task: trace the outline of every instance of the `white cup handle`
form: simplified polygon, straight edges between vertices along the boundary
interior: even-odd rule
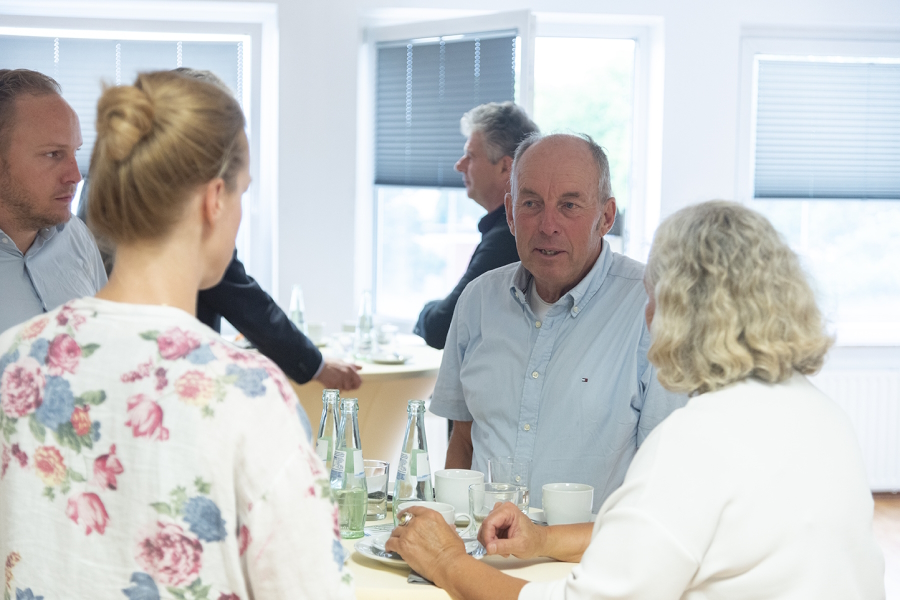
[[[463,516],[466,520],[466,525],[461,528],[457,527],[457,533],[461,536],[466,533],[471,529],[473,524],[473,520],[471,516],[467,513],[456,513],[454,517],[454,523],[458,522]]]

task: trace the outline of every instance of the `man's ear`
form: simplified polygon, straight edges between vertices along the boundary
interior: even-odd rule
[[[616,201],[614,197],[610,197],[603,207],[603,211],[600,228],[601,234],[605,236],[613,226],[616,216]]]
[[[515,236],[515,228],[513,216],[513,210],[512,197],[511,193],[506,193],[504,198],[504,202],[507,221],[509,229],[513,236]]]
[[[511,156],[505,155],[500,159],[501,167],[501,172],[508,175],[511,173],[513,159]]]
[[[203,188],[202,211],[205,225],[213,225],[218,222],[224,210],[225,184],[223,178],[216,178],[207,183]]]

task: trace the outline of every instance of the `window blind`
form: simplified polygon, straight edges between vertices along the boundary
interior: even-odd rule
[[[96,106],[104,84],[111,85],[133,83],[138,72],[173,69],[180,66],[212,71],[228,86],[240,102],[242,98],[243,49],[240,42],[192,42],[66,38],[11,36],[0,36],[0,68],[25,68],[41,72],[55,79],[62,87],[62,94],[78,115],[82,131],[83,145],[76,155],[80,172],[87,174],[95,138]]]
[[[375,173],[375,184],[423,187],[464,187],[460,174],[454,171],[454,165],[462,155],[466,138],[460,133],[460,119],[465,112],[482,103],[512,101],[515,96],[515,30],[452,37],[378,44],[377,51]]]
[[[796,60],[758,58],[754,197],[784,199],[900,199],[900,64],[882,61],[862,62],[844,62],[826,59]]]

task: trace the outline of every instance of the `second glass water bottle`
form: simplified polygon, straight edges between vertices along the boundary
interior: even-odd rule
[[[357,399],[342,399],[341,404],[341,419],[338,430],[338,438],[334,452],[331,473],[331,487],[339,507],[339,526],[342,538],[352,539],[363,537],[367,510],[367,500],[368,496],[363,458],[358,426],[358,406]]]
[[[326,471],[331,472],[333,454],[338,436],[338,427],[340,420],[339,390],[326,388],[323,392],[323,405],[316,443],[316,453],[324,463]]]
[[[408,421],[398,466],[393,494],[392,510],[394,517],[394,524],[397,525],[397,515],[400,504],[410,501],[434,501],[424,422],[425,412],[425,400],[408,400]]]

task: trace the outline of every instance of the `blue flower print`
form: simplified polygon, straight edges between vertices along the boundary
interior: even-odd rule
[[[19,351],[20,350],[16,349],[11,352],[5,353],[0,359],[0,376],[3,372],[8,365],[18,360],[19,356]]]
[[[212,500],[202,496],[190,498],[184,505],[184,519],[190,526],[190,530],[197,535],[199,539],[205,542],[213,542],[223,540],[226,536],[225,520],[221,518],[220,510]]]
[[[215,360],[215,356],[210,348],[209,344],[204,344],[195,349],[186,356],[186,359],[193,364],[199,365],[203,365]]]
[[[129,580],[135,585],[121,591],[131,600],[159,600],[160,596],[155,582],[150,575],[140,572],[134,572]]]
[[[265,395],[265,387],[262,382],[269,376],[263,368],[257,368],[245,369],[235,365],[228,365],[226,372],[227,375],[236,375],[238,378],[234,385],[242,390],[248,397],[258,397]]]
[[[29,587],[24,590],[24,591],[18,588],[16,590],[16,600],[43,600],[44,596],[35,596]]]
[[[333,554],[333,559],[338,567],[339,571],[342,571],[343,569],[345,557],[345,551],[341,543],[337,540],[333,540],[332,550]]]
[[[50,343],[48,339],[38,339],[33,342],[29,355],[36,360],[42,365],[46,364],[46,359]]]
[[[61,377],[49,376],[46,381],[43,402],[35,413],[36,419],[54,432],[60,425],[69,421],[74,409],[74,397],[69,382]]]
[[[97,442],[100,438],[100,431],[101,423],[98,421],[93,421],[91,427],[91,431],[90,433],[92,441]]]

